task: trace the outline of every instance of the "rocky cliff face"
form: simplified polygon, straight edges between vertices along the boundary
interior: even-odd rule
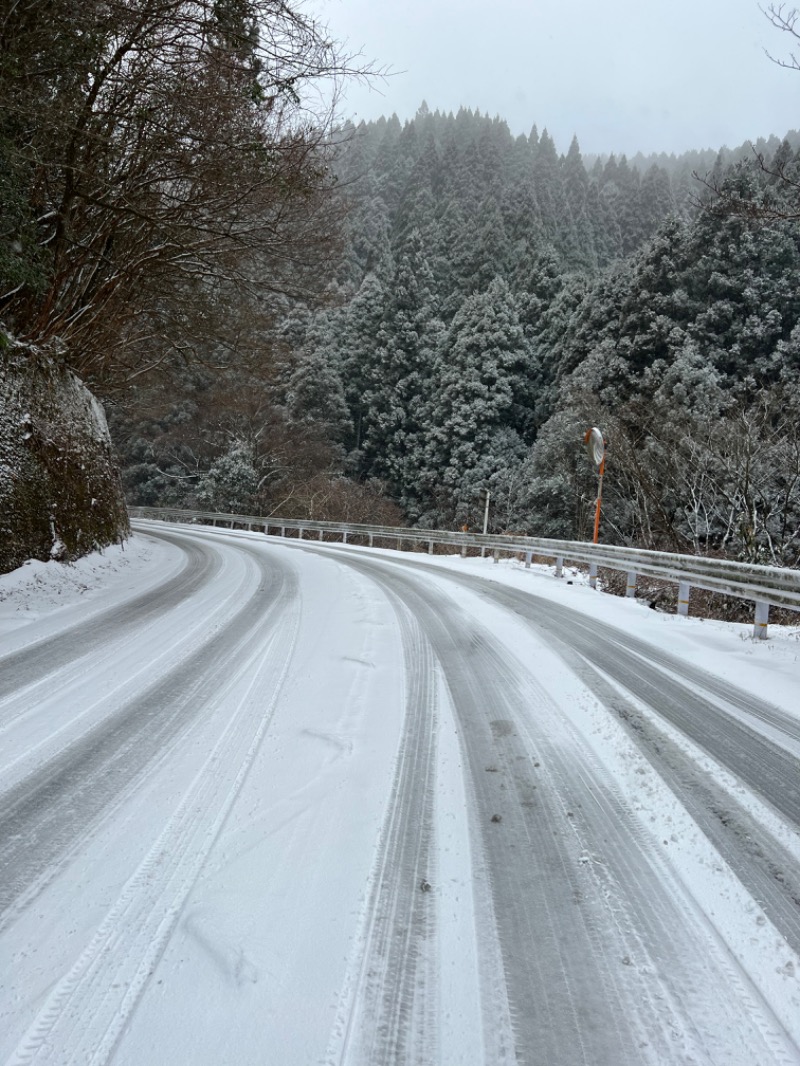
[[[128,518],[102,407],[80,381],[48,355],[11,342],[0,330],[0,573],[12,570],[29,558],[69,560],[123,539],[129,532]]]

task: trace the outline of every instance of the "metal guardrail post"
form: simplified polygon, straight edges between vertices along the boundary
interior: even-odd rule
[[[433,555],[434,551],[434,544],[432,540],[428,540],[428,553],[429,555]]]
[[[347,530],[344,530],[343,533],[342,538],[342,542],[343,544],[347,544],[348,538],[348,534]]]
[[[324,530],[320,528],[318,538],[320,542],[322,542],[324,538]]]
[[[373,533],[369,533],[368,538],[368,543],[370,547],[373,547],[374,539],[374,535]]]
[[[763,601],[755,601],[755,615],[753,635],[753,639],[767,639],[769,610],[770,606],[769,602]]]
[[[626,592],[625,594],[627,598],[634,598],[636,593],[637,581],[637,571],[628,571],[626,583]]]
[[[589,584],[591,588],[596,589],[597,578],[598,570],[598,564],[594,562],[591,562],[589,568]]]
[[[690,582],[679,582],[678,592],[677,613],[683,616],[688,616],[689,612]]]
[[[532,560],[532,551],[525,551],[525,568],[530,568]]]
[[[555,565],[555,578],[561,578],[563,575],[564,556],[556,556]]]

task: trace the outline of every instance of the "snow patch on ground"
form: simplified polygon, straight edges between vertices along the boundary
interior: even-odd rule
[[[165,578],[165,572],[180,569],[183,552],[142,534],[134,535],[124,544],[111,546],[92,553],[71,563],[31,560],[15,570],[0,576],[0,637],[67,608],[82,612],[96,607],[104,609],[114,601],[159,583]]]

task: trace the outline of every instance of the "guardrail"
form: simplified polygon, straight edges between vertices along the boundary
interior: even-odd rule
[[[436,544],[460,547],[463,555],[471,547],[493,552],[496,560],[500,552],[524,555],[526,566],[530,566],[533,555],[554,559],[556,576],[561,577],[566,560],[588,564],[590,583],[595,588],[598,568],[603,567],[627,573],[627,596],[634,596],[639,575],[665,580],[678,585],[678,614],[689,614],[689,593],[693,587],[753,601],[755,605],[754,638],[766,639],[770,605],[800,611],[800,570],[742,563],[696,556],[598,544],[531,537],[377,526],[329,521],[316,521],[174,509],[137,507],[129,509],[132,517],[248,528],[283,536],[294,530],[301,540],[305,534],[316,534],[320,542],[326,534],[338,536],[344,544],[351,538],[364,539],[370,547],[378,540],[427,545],[431,555]]]

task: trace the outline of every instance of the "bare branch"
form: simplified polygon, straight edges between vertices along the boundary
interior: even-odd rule
[[[177,344],[178,324],[203,332],[202,323],[188,324],[224,287],[236,292],[236,302],[263,303],[264,292],[309,297],[325,285],[329,271],[324,268],[336,250],[342,205],[330,170],[334,105],[343,77],[370,77],[370,71],[339,52],[322,27],[304,14],[300,5],[277,0],[85,0],[76,19],[75,5],[67,0],[33,0],[11,8],[0,26],[0,140],[14,147],[15,174],[28,209],[27,242],[34,267],[23,280],[0,278],[0,310],[19,336],[38,343],[60,337],[79,372],[110,387],[153,362],[140,343],[160,333],[164,351]],[[139,348],[142,352],[138,368],[128,357]]]

